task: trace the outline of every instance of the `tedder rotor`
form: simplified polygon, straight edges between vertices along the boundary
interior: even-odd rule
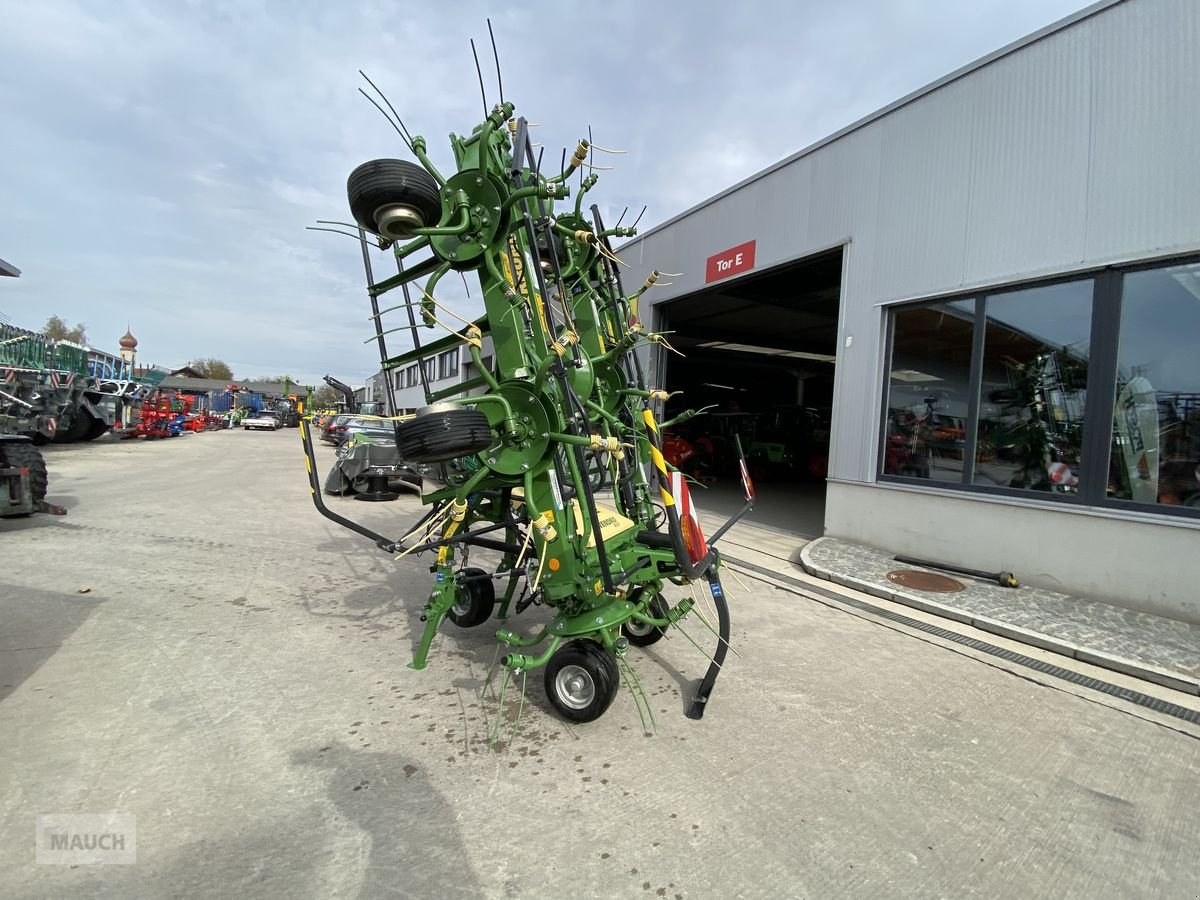
[[[555,612],[550,622],[529,636],[506,626],[496,632],[502,665],[515,674],[543,667],[546,693],[555,710],[568,721],[587,722],[602,716],[617,694],[628,645],[650,645],[692,615],[718,638],[709,666],[687,713],[701,718],[729,646],[730,622],[714,541],[753,506],[753,488],[742,465],[745,506],[707,541],[691,508],[686,481],[665,462],[655,408],[668,394],[645,383],[643,356],[663,337],[647,332],[637,317],[638,297],[660,277],[657,271],[634,293],[624,292],[610,238],[634,235],[634,228],[605,228],[596,205],[583,212],[583,198],[598,180],[594,172],[580,179],[577,198],[570,204],[569,178],[589,165],[589,142],[583,139],[558,173],[542,173],[524,119],[503,99],[468,136],[450,135],[455,169],[444,175],[428,157],[424,139],[393,123],[417,162],[377,158],[354,169],[346,185],[354,235],[361,245],[377,341],[384,371],[399,364],[386,350],[385,335],[406,329],[420,350],[420,326],[445,328],[465,343],[479,378],[436,393],[425,388],[427,406],[395,425],[397,451],[405,463],[423,467],[425,514],[401,539],[386,537],[329,509],[322,499],[308,423],[300,423],[313,500],[323,515],[371,539],[387,553],[436,553],[435,579],[423,611],[424,629],[410,667],[424,669],[431,643],[445,620],[467,629],[538,602]],[[455,315],[437,297],[437,285],[448,272],[475,273],[482,288],[485,318],[453,329],[443,321]],[[663,594],[667,582],[682,585],[703,580],[712,594],[717,621],[710,624],[689,596],[671,606]],[[473,546],[500,552],[494,572],[468,566],[457,558]],[[376,247],[393,258],[397,273],[376,280],[371,261]],[[485,330],[494,343],[494,363],[486,366],[480,350]],[[403,310],[408,324],[388,329],[383,316]],[[380,299],[394,291],[404,299],[382,309]]]

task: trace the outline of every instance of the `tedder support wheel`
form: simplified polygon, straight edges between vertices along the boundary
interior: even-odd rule
[[[622,625],[622,633],[633,646],[649,646],[660,640],[665,635],[665,629],[630,619]],[[666,618],[668,609],[666,602],[660,594],[654,597],[650,603],[648,609],[649,614],[656,618]]]
[[[391,159],[376,159],[360,165],[350,174],[347,184],[349,207],[356,222],[367,231],[390,240],[405,240],[413,237],[412,229],[437,225],[441,217],[442,209],[438,185],[432,176],[421,166],[405,160]]]
[[[478,568],[465,568],[461,574],[477,579],[464,582],[457,586],[458,599],[447,613],[447,618],[462,628],[474,627],[485,622],[491,617],[495,603],[495,594],[494,585],[491,579],[482,577],[488,573]]]
[[[425,463],[442,462],[475,454],[487,449],[495,442],[486,415],[480,411],[456,408],[419,413],[413,420],[399,424],[396,430],[398,451],[402,459],[409,462]]]
[[[551,658],[545,669],[545,690],[550,703],[563,718],[576,722],[589,722],[598,718],[608,709],[615,697],[619,686],[619,674],[614,657],[597,642],[586,639],[577,639],[559,648]]]

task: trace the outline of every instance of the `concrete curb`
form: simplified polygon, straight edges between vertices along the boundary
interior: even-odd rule
[[[972,613],[918,594],[899,591],[895,587],[835,572],[812,559],[812,551],[827,539],[820,538],[802,546],[799,558],[801,567],[809,574],[848,588],[958,622],[1013,640],[1090,664],[1135,677],[1192,695],[1200,695],[1200,681],[1143,662],[1085,648],[1066,640]]]

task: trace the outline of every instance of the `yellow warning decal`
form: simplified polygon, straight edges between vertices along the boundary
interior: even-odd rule
[[[635,523],[613,509],[597,505],[596,511],[599,522],[601,537],[606,543],[615,537],[635,527]],[[583,514],[577,500],[572,499],[571,504],[574,515],[577,533],[582,533],[584,526]],[[589,535],[588,548],[594,548],[596,543],[594,529]]]

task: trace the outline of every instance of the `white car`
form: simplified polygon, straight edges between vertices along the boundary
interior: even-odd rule
[[[266,429],[274,431],[281,427],[281,422],[276,412],[268,410],[263,410],[250,417],[243,419],[242,425],[245,430],[258,429]]]

